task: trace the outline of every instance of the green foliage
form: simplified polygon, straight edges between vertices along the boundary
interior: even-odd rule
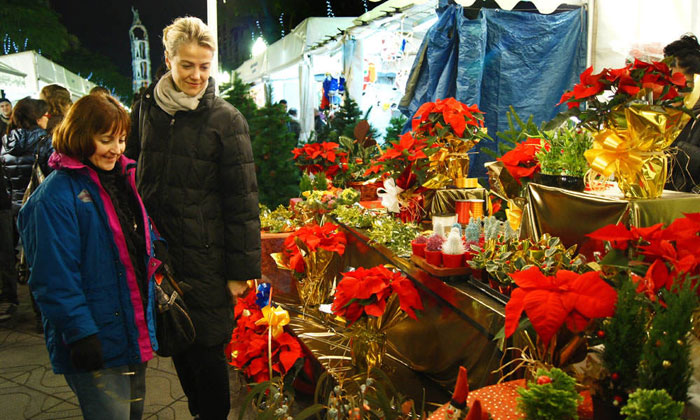
[[[639,389],[631,394],[627,405],[622,408],[621,413],[626,416],[627,420],[657,420],[661,419],[668,420],[680,420],[683,409],[683,404],[679,402],[674,401],[665,390],[650,389]]]
[[[237,73],[234,72],[232,83],[221,86],[221,97],[238,109],[249,122],[254,117],[257,110],[257,107],[254,101],[250,96],[249,92],[251,85],[245,83],[239,78]]]
[[[42,55],[52,60],[59,60],[65,52],[69,50],[72,44],[77,44],[77,39],[69,34],[65,26],[60,22],[59,15],[49,7],[49,2],[45,0],[4,0],[0,9],[0,21],[2,25],[0,36],[8,36],[10,40],[16,44],[19,52],[30,50],[41,51]],[[11,53],[16,52],[11,48]],[[26,49],[25,40],[27,40]]]
[[[411,242],[417,235],[420,231],[416,225],[411,223],[403,223],[400,219],[387,215],[376,218],[372,221],[372,227],[368,234],[368,236],[372,242],[383,244],[399,256],[410,256],[412,252]]]
[[[300,225],[300,221],[295,219],[294,213],[283,205],[278,206],[273,212],[266,206],[260,203],[260,213],[261,229],[275,233],[293,231]]]
[[[604,321],[601,329],[604,333],[603,339],[604,349],[602,356],[603,365],[609,373],[615,374],[615,381],[609,375],[602,384],[602,398],[611,402],[616,395],[624,399],[627,394],[638,386],[637,371],[646,334],[646,325],[648,321],[648,313],[645,309],[644,298],[636,293],[636,286],[630,279],[625,273],[618,289],[618,299],[613,317]]]
[[[328,187],[328,181],[326,177],[322,173],[318,175],[311,175],[307,173],[302,173],[299,185],[299,189],[301,193],[308,191],[326,191]]]
[[[684,402],[688,400],[688,391],[692,369],[690,357],[690,346],[688,342],[688,334],[692,326],[691,321],[692,314],[698,303],[697,294],[687,279],[684,285],[674,286],[672,292],[662,288],[662,297],[665,307],[657,300],[654,304],[654,310],[655,314],[647,333],[649,339],[644,343],[639,371],[639,380],[641,388],[652,389],[665,389],[674,400]]]
[[[525,418],[531,420],[559,420],[578,419],[577,410],[578,405],[583,399],[575,389],[576,381],[558,368],[552,368],[551,370],[537,369],[536,378],[547,377],[551,379],[551,383],[538,384],[538,382],[528,382],[528,388],[521,387],[516,390],[521,395],[517,399],[519,410],[525,414]]]
[[[362,113],[356,101],[346,95],[342,105],[335,113],[331,121],[331,141],[337,141],[339,136],[354,138],[354,130],[355,126],[362,117]]]
[[[287,125],[289,117],[281,106],[269,104],[262,108],[257,109],[254,102],[248,93],[250,86],[242,82],[238,77],[234,77],[232,83],[223,87],[222,97],[238,109],[244,116],[248,122],[256,169],[260,202],[271,207],[276,207],[281,204],[286,204],[290,198],[298,196],[299,192],[299,172],[292,159],[292,149],[296,147],[295,135],[288,130]]]
[[[532,115],[524,122],[511,105],[510,110],[506,114],[508,121],[509,129],[502,132],[497,132],[496,135],[499,138],[497,151],[493,151],[487,148],[482,148],[482,150],[493,157],[494,159],[513,149],[516,145],[530,137],[541,137],[540,129],[533,121]]]
[[[401,114],[397,117],[391,118],[384,138],[384,142],[387,143],[398,140],[408,119],[408,118]]]
[[[287,128],[287,121],[289,117],[280,105],[268,105],[258,110],[249,122],[251,138],[256,166],[259,196],[259,201],[272,207],[287,203],[290,198],[298,196],[299,172],[292,159],[292,149],[296,147],[296,138]]]
[[[375,217],[375,215],[363,207],[358,205],[340,205],[335,209],[331,213],[339,222],[354,228],[370,228]]]
[[[291,408],[294,401],[294,394],[285,390],[292,389],[291,382],[285,381],[284,385],[279,380],[267,381],[256,384],[248,393],[244,402],[239,412],[238,420],[244,420],[246,414],[252,406],[256,419],[261,420],[283,419],[304,420],[320,413],[324,408],[321,404],[316,404],[309,406],[293,417],[291,415]]]
[[[544,174],[555,175],[569,175],[583,177],[589,168],[588,163],[584,156],[584,152],[592,147],[593,138],[589,132],[576,127],[573,121],[569,121],[564,125],[553,131],[542,132],[544,138],[550,146],[549,152],[544,146],[536,155],[536,157],[541,166],[541,172]]]

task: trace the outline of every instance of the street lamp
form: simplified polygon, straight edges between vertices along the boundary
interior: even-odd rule
[[[260,55],[264,53],[267,47],[267,46],[262,36],[261,36],[257,38],[252,47],[252,55],[255,57]]]

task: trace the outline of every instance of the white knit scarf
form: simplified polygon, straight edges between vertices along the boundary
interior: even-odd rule
[[[190,96],[183,92],[177,89],[170,72],[166,72],[157,83],[154,92],[155,100],[160,108],[170,115],[174,115],[178,111],[190,111],[196,109],[208,86],[208,80],[201,92],[194,96]]]

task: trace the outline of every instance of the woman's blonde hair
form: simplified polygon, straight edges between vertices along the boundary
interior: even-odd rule
[[[195,43],[203,47],[209,48],[213,51],[216,51],[216,40],[207,25],[200,18],[187,16],[175,19],[172,24],[166,27],[163,31],[163,43],[167,57],[171,58],[175,56],[180,46],[189,43]]]

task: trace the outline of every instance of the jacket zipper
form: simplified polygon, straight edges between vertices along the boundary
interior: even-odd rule
[[[199,207],[198,212],[200,227],[201,232],[202,230],[202,237],[204,242],[204,246],[205,248],[209,248],[209,239],[208,230],[205,224],[205,222],[202,210]]]

